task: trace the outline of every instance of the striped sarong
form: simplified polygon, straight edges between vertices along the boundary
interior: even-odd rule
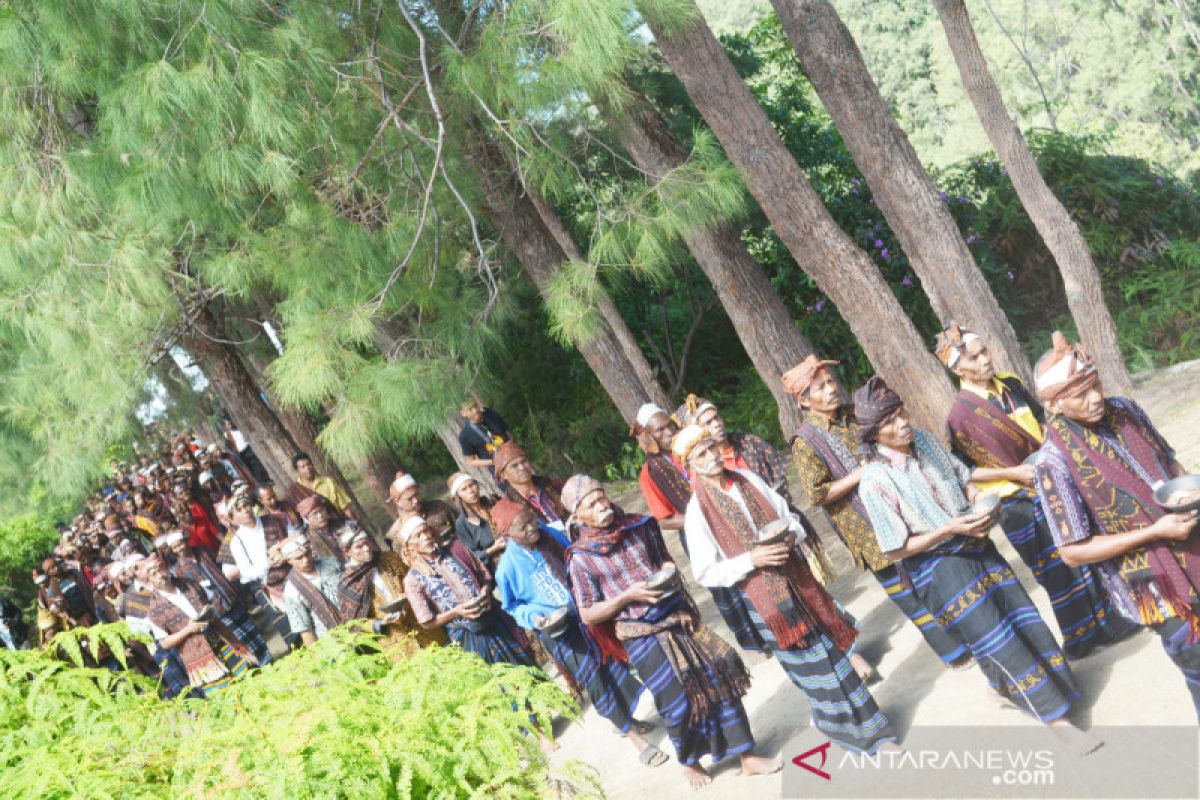
[[[1060,647],[1012,571],[990,541],[956,537],[944,545],[904,560],[912,579],[918,599],[934,614],[939,626],[967,645],[993,689],[1045,723],[1065,715],[1080,692]]]
[[[891,600],[919,630],[929,646],[945,664],[951,664],[968,654],[967,647],[938,626],[933,616],[918,598],[913,590],[905,585],[896,567],[892,565],[872,573]]]
[[[489,614],[480,619],[482,630],[474,631],[463,625],[452,623],[445,627],[449,639],[464,649],[479,656],[489,664],[508,663],[521,666],[536,666],[528,653],[518,642],[507,625],[496,614]]]
[[[1160,638],[1164,649],[1173,662],[1183,674],[1197,714],[1200,719],[1200,642],[1189,643],[1189,623],[1185,620],[1176,617],[1152,628]]]
[[[848,653],[842,653],[825,633],[817,629],[811,630],[802,645],[789,649],[779,649],[769,628],[751,605],[751,617],[789,679],[804,693],[809,703],[815,727],[846,750],[857,753],[874,754],[883,743],[896,741],[896,736],[887,717],[879,708],[870,692],[849,663]]]
[[[712,588],[710,591],[715,605],[720,615],[727,625],[741,649],[754,652],[767,652],[767,644],[760,634],[751,616],[751,611],[741,591],[734,588]]]
[[[187,694],[191,689],[187,674],[177,653],[174,648],[164,649],[156,645],[152,656],[160,671],[160,691],[165,698],[170,699],[182,694]]]
[[[1132,635],[1139,627],[1113,612],[1107,593],[1100,587],[1097,574],[1087,567],[1073,568],[1063,563],[1039,502],[1022,492],[1004,500],[1001,526],[1011,544],[1049,596],[1054,614],[1063,638],[1063,650],[1069,658],[1079,658],[1088,654],[1095,646]]]
[[[225,643],[216,636],[205,633],[206,637],[218,657],[226,666],[228,673],[223,677],[193,688],[198,692],[206,696],[229,686],[251,667],[252,665],[236,653],[231,646]]]
[[[241,642],[252,652],[260,666],[266,665],[273,660],[264,638],[247,612],[239,606],[220,617],[220,621],[231,631],[235,639]]]
[[[690,704],[657,638],[653,635],[624,640],[631,664],[646,688],[650,690],[659,713],[663,719],[680,765],[693,765],[705,754],[711,755],[714,761],[749,752],[755,745],[746,712],[740,699],[720,703],[709,716],[695,723],[690,721]],[[663,601],[650,609],[643,621],[652,623],[663,618],[673,610],[679,599]]]
[[[597,712],[608,720],[623,734],[629,731],[633,722],[633,713],[645,688],[622,663],[614,661],[603,662],[599,647],[584,634],[578,622],[573,621],[561,636],[553,637],[538,631],[538,639],[559,664],[566,668],[584,689]]]

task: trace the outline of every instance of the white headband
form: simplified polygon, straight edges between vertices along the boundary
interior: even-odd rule
[[[342,533],[339,539],[339,544],[344,551],[361,538],[367,538],[368,534],[363,530],[359,528],[351,528]]]
[[[950,350],[947,363],[947,368],[953,368],[960,358],[960,347],[955,347]],[[976,333],[967,332],[962,335],[961,340],[961,347],[964,347],[971,342],[980,340],[980,338]]]
[[[391,486],[391,491],[396,494],[400,493],[411,487],[416,486],[416,479],[410,474],[406,474],[395,479]]]
[[[639,426],[644,427],[648,424],[651,418],[657,414],[666,414],[665,410],[653,403],[646,403],[639,408],[636,418],[636,421]]]
[[[717,410],[715,406],[710,402],[705,402],[700,404],[696,410],[694,419],[698,424],[699,418],[706,410]]]
[[[280,553],[284,559],[290,558],[303,550],[308,543],[306,536],[299,535],[294,538],[282,544],[280,548]]]
[[[164,540],[164,544],[169,545],[185,540],[185,534],[180,530],[173,530],[160,537]]]
[[[469,482],[473,482],[474,478],[466,474],[462,474],[454,480],[450,487],[450,493],[451,497],[456,497],[459,491]]]
[[[408,541],[418,528],[427,525],[426,521],[423,517],[415,516],[405,520],[400,529],[399,536],[402,542],[407,543]]]
[[[1075,371],[1076,358],[1073,354],[1068,357],[1061,359],[1036,380],[1036,388],[1040,391],[1068,380]]]

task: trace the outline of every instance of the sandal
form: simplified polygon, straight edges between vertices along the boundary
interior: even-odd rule
[[[643,764],[649,767],[658,767],[665,763],[669,757],[655,746],[651,743],[646,746],[639,755],[639,761]]]

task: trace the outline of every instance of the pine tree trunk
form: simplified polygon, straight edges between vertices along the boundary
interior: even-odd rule
[[[779,407],[779,421],[785,435],[790,435],[800,423],[799,409],[793,397],[784,390],[781,375],[813,352],[813,348],[793,321],[761,266],[742,243],[738,230],[733,224],[723,221],[704,228],[696,228],[685,232],[683,237],[690,252],[713,286],[742,344],[761,378],[774,396]],[[685,163],[689,155],[686,149],[674,136],[658,113],[642,95],[631,89],[631,94],[618,114],[605,107],[604,112],[613,124],[623,147],[651,179],[658,180]]]
[[[905,399],[919,425],[935,432],[941,431],[954,393],[946,373],[932,356],[872,260],[838,226],[757,103],[698,11],[689,21],[655,19],[651,9],[645,9],[645,17],[665,57],[769,219],[771,225],[796,260],[837,307],[879,374]]]
[[[458,436],[460,431],[465,423],[461,417],[455,414],[439,430],[439,435],[457,465],[459,470],[473,477],[484,492],[498,498],[501,493],[497,482],[488,469],[471,466],[467,461],[460,446]]]
[[[293,478],[290,460],[297,448],[289,433],[278,417],[262,400],[258,383],[242,361],[234,345],[226,343],[221,335],[221,330],[211,313],[205,310],[198,315],[193,330],[181,339],[180,344],[203,365],[204,371],[228,413],[253,447],[256,454],[277,486],[285,488],[292,484]]]
[[[897,236],[939,319],[945,324],[953,320],[978,332],[985,340],[999,367],[1029,380],[1033,374],[1017,338],[932,181],[872,79],[854,39],[828,0],[771,0],[776,13],[808,77],[870,187],[875,200]]]
[[[1105,387],[1115,393],[1126,394],[1132,390],[1132,382],[1120,352],[1116,327],[1105,303],[1099,272],[1078,227],[1066,209],[1046,183],[1018,126],[1008,113],[1002,96],[990,73],[986,59],[976,38],[968,12],[962,0],[934,0],[945,34],[958,66],[961,77],[984,129],[1006,168],[1018,197],[1059,267],[1065,284],[1067,302],[1084,345],[1097,362]]]
[[[508,250],[514,254],[543,297],[547,296],[555,274],[562,264],[568,261],[574,248],[561,225],[549,207],[522,186],[506,157],[479,133],[471,154],[483,185],[485,203],[491,220]],[[577,347],[626,421],[633,421],[641,404],[652,401],[666,407],[669,401],[665,392],[654,378],[649,366],[624,322],[605,295],[599,308],[602,326],[585,340],[576,340]]]

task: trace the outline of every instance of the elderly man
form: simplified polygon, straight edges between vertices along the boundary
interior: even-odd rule
[[[464,457],[470,466],[493,469],[493,458],[496,451],[503,443],[509,441],[513,438],[505,421],[499,414],[476,399],[472,398],[463,403],[460,412],[466,423],[459,432],[458,439]]]
[[[979,490],[998,494],[1002,499],[1001,528],[1038,583],[1047,591],[1063,641],[1063,650],[1070,659],[1086,656],[1095,646],[1133,634],[1138,628],[1115,614],[1095,572],[1086,566],[1074,568],[1063,563],[1034,490],[1035,467],[1027,462],[1042,444],[1043,411],[1016,375],[996,374],[986,343],[974,333],[953,323],[938,336],[934,354],[959,378],[961,389],[948,416],[947,427],[954,453],[972,468],[971,481]]]
[[[719,410],[712,402],[693,394],[688,396],[684,404],[688,411],[688,422],[702,427],[716,444],[725,467],[730,470],[737,469],[752,472],[790,504],[791,500],[787,484],[787,459],[767,442],[754,434],[729,432]]]
[[[501,445],[495,453],[494,463],[498,477],[508,484],[504,494],[508,499],[527,506],[541,523],[564,533],[567,514],[561,502],[562,481],[558,477],[536,475],[525,451],[516,442],[510,441]]]
[[[966,646],[944,632],[901,575],[897,566],[882,553],[859,494],[859,482],[862,470],[859,459],[858,427],[850,407],[843,405],[841,386],[829,368],[838,363],[811,355],[783,376],[784,388],[796,398],[805,416],[792,441],[792,451],[799,478],[809,502],[826,509],[835,532],[849,551],[857,567],[868,572],[877,580],[888,596],[921,632],[927,644],[944,663],[952,667],[967,666],[972,660]]]
[[[211,554],[205,549],[192,547],[183,531],[176,529],[163,534],[162,538],[174,561],[169,565],[172,575],[192,582],[205,589],[221,622],[232,631],[235,637],[247,644],[260,665],[269,663],[272,659],[264,639],[248,613],[238,589],[226,576]]]
[[[174,649],[182,662],[192,690],[206,695],[227,687],[256,662],[250,648],[216,618],[208,593],[199,585],[171,575],[163,559],[157,555],[152,555],[136,563],[138,579],[148,588],[150,595],[147,619],[156,640],[163,649]]]
[[[1071,345],[1060,332],[1054,332],[1053,347],[1036,365],[1037,391],[1050,415],[1036,464],[1038,493],[1063,561],[1072,566],[1093,564],[1120,617],[1155,631],[1169,657],[1183,673],[1194,704],[1200,716],[1200,596],[1200,542],[1195,535],[1197,512],[1168,513],[1154,500],[1153,487],[1184,472],[1173,451],[1138,404],[1126,397],[1105,397],[1094,363],[1078,345]]]
[[[441,500],[425,500],[416,479],[410,474],[399,472],[389,488],[389,496],[397,511],[398,516],[388,531],[387,536],[396,550],[400,549],[399,531],[410,518],[422,518],[435,536],[443,543],[448,543],[454,536],[454,524],[457,514],[455,509]]]
[[[815,726],[848,751],[872,754],[896,736],[862,680],[874,672],[853,650],[857,631],[812,574],[808,565],[795,549],[796,536],[805,536],[806,529],[788,507],[787,501],[752,471],[726,468],[717,442],[702,426],[687,426],[674,438],[673,451],[693,475],[693,494],[685,513],[685,530],[693,573],[700,585],[733,589],[741,593],[760,635],[768,644],[789,678],[808,697]],[[788,532],[783,542],[757,544],[761,530],[775,523],[785,523]]]
[[[613,724],[638,749],[640,761],[648,766],[659,766],[667,760],[667,756],[642,737],[650,727],[634,720],[633,713],[645,687],[626,670],[624,650],[606,654],[581,623],[571,598],[565,560],[566,539],[551,528],[541,529],[530,508],[504,498],[493,509],[493,520],[511,544],[501,556],[496,572],[497,590],[502,607],[523,628],[534,633],[543,646],[586,692],[596,710]],[[563,499],[570,511],[587,495],[601,488],[597,481],[576,475],[564,488]],[[570,614],[562,630],[554,632],[542,631],[542,624],[547,617],[565,608]]]
[[[1046,723],[1068,726],[1064,716],[1080,693],[1063,653],[1026,593],[988,538],[994,515],[972,512],[964,491],[971,475],[930,433],[912,428],[901,399],[878,377],[873,377],[853,396],[860,438],[869,451],[860,482],[860,493],[883,553],[894,561],[902,561],[918,598],[937,613],[938,625],[969,648],[987,678],[992,692]]]
[[[342,564],[333,557],[315,557],[312,546],[305,534],[295,534],[276,546],[280,557],[291,567],[282,591],[289,627],[293,633],[298,634],[304,645],[310,645],[341,622],[338,589],[342,575]]]
[[[749,675],[737,652],[704,625],[688,592],[680,583],[659,589],[650,589],[646,583],[671,561],[656,520],[619,513],[604,491],[586,482],[591,491],[575,499],[576,507],[571,519],[574,543],[567,551],[568,576],[579,615],[606,654],[625,649],[630,663],[652,694],[690,786],[699,790],[712,781],[699,759],[708,754],[716,761],[739,754],[743,773],[762,774],[778,771],[782,762],[753,756],[754,738],[741,699],[749,688]]]
[[[684,514],[692,494],[690,479],[686,467],[674,458],[671,451],[672,443],[678,431],[677,421],[656,405],[649,403],[641,407],[631,431],[645,454],[645,461],[639,475],[639,481],[647,506],[662,530],[682,531],[684,524]],[[710,589],[715,606],[742,650],[753,653],[769,653],[769,648],[758,632],[750,617],[749,611],[739,593],[727,588]],[[680,541],[686,553],[687,541],[681,535]]]
[[[344,564],[345,558],[338,540],[340,532],[330,528],[333,517],[333,508],[319,495],[312,495],[300,501],[296,509],[304,520],[309,544],[319,558],[335,558],[340,565]]]
[[[352,507],[352,500],[333,478],[318,474],[311,458],[307,453],[299,452],[293,456],[292,463],[297,475],[297,481],[289,492],[289,499],[296,505],[305,497],[315,493],[327,499],[341,516],[354,519],[355,515]]]

